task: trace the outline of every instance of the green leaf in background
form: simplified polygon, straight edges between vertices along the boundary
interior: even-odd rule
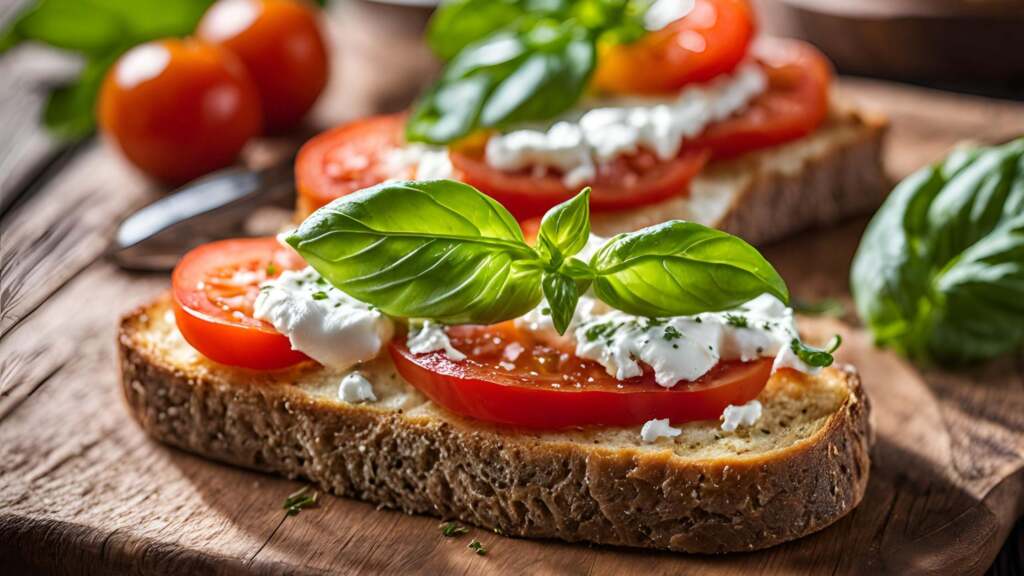
[[[431,49],[443,60],[449,60],[465,47],[511,26],[528,13],[526,3],[518,0],[456,0],[443,3],[430,20],[427,31],[427,42]]]
[[[649,317],[680,316],[727,309],[740,305],[764,293],[771,294],[788,303],[788,291],[781,277],[756,249],[738,237],[691,222],[670,221],[634,232],[615,236],[593,256],[589,264],[596,274],[593,287],[598,298],[613,307],[631,314]]]
[[[102,7],[97,6],[88,0],[42,0],[18,16],[9,28],[20,40],[29,40],[48,44],[57,48],[89,54],[103,54],[117,46],[122,41],[123,25],[117,15]]]
[[[553,266],[558,267],[566,257],[576,255],[587,243],[590,233],[589,207],[590,187],[584,189],[573,198],[552,208],[543,217],[538,235],[538,251]]]
[[[541,299],[540,268],[536,252],[525,243],[518,223],[501,205],[467,185],[448,180],[382,184],[342,198],[313,213],[287,240],[332,285],[355,297],[397,317],[431,319],[447,323],[492,323],[520,316],[536,306]]]
[[[76,82],[52,90],[48,96],[43,113],[43,122],[50,131],[59,138],[70,140],[76,140],[87,136],[94,131],[96,124],[94,112],[98,97],[98,92],[108,68],[117,59],[113,54],[89,60],[85,65]]]
[[[59,49],[80,53],[86,63],[77,79],[50,92],[43,114],[43,122],[56,136],[72,140],[88,136],[95,128],[95,109],[98,91],[106,72],[119,55],[134,45],[158,38],[190,35],[212,0],[39,0],[21,13],[0,35],[0,53],[26,41],[44,43]]]
[[[407,140],[439,144],[450,143],[479,129],[502,128],[521,122],[549,120],[571,108],[581,97],[596,66],[598,42],[628,42],[643,36],[643,16],[650,4],[649,0],[456,0],[442,5],[432,18],[428,33],[429,44],[442,58],[450,60],[440,79],[417,103],[407,124],[406,135]]]
[[[897,186],[868,226],[851,268],[851,285],[859,313],[871,329],[878,344],[890,346],[917,359],[954,363],[985,359],[1019,347],[1024,343],[1024,240],[1021,227],[1024,216],[1024,138],[1001,146],[955,152],[943,163],[920,170]]]

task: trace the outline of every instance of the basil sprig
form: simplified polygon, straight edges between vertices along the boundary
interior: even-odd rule
[[[580,296],[593,284],[595,296],[610,306],[634,315],[661,317],[717,311],[737,306],[767,292],[788,302],[788,292],[782,278],[754,248],[737,237],[693,223],[675,221],[611,238],[587,263],[575,257],[589,240],[589,189],[550,210],[543,218],[536,246],[527,245],[516,221],[502,206],[470,186],[450,180],[431,181],[386,183],[337,199],[314,213],[286,239],[326,280],[339,289],[395,317],[429,319],[444,323],[488,324],[515,318],[536,307],[545,296],[557,332],[564,333],[572,320]]]
[[[438,55],[449,61],[439,80],[418,102],[406,126],[406,139],[436,144],[447,144],[481,128],[499,128],[513,123],[549,119],[571,108],[581,97],[596,65],[598,41],[627,42],[643,35],[643,16],[651,0],[458,0],[444,4],[435,14],[428,30],[428,42]]]
[[[868,226],[853,263],[851,282],[858,311],[872,330],[878,344],[890,346],[916,359],[955,363],[991,358],[1024,345],[1024,138],[1001,146],[957,151],[942,163],[919,170],[897,186]]]

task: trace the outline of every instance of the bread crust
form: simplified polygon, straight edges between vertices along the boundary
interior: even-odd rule
[[[607,447],[579,442],[555,442],[436,414],[414,416],[393,410],[323,401],[285,382],[263,377],[241,385],[210,372],[199,372],[177,365],[156,347],[145,344],[145,307],[121,319],[118,342],[124,396],[133,418],[155,439],[205,457],[248,468],[309,480],[325,491],[412,513],[441,516],[514,535],[701,553],[720,553],[765,548],[821,530],[853,509],[863,497],[869,473],[869,405],[856,372],[849,368],[829,369],[830,377],[843,379],[851,394],[815,434],[786,448],[755,457],[688,460],[671,452]]]

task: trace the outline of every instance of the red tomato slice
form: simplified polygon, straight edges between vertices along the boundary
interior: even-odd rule
[[[710,126],[703,134],[688,145],[699,149],[710,148],[715,159],[730,157],[755,150],[769,147],[806,136],[818,128],[827,118],[829,106],[829,90],[832,74],[830,64],[825,56],[811,45],[796,40],[768,39],[756,43],[753,53],[757,60],[764,67],[769,83],[768,90],[752,102],[746,110],[738,115]]]
[[[650,34],[631,44],[612,46],[602,49],[594,79],[595,86],[602,90],[615,93],[647,93],[672,92],[691,82],[703,82],[734,69],[744,58],[755,32],[754,18],[749,4],[744,0],[696,0],[692,9],[687,15],[664,28]]]
[[[411,167],[407,173],[396,173],[395,168],[387,162],[388,155],[403,145],[404,113],[373,117],[344,124],[315,136],[302,147],[297,156],[295,166],[299,216],[304,216],[337,198],[379,183],[391,178],[410,178],[415,174]]]
[[[172,275],[173,304],[177,326],[184,338],[204,356],[223,364],[261,370],[284,368],[308,358],[302,353],[292,350],[289,340],[268,324],[253,317],[253,307],[261,282],[279,275],[281,271],[302,268],[306,264],[297,253],[283,246],[273,237],[224,240],[203,245],[186,254],[179,262]]]
[[[655,418],[667,418],[674,423],[689,421],[718,419],[726,406],[743,404],[755,398],[765,386],[771,373],[771,358],[750,362],[722,362],[695,382],[681,382],[669,389],[657,385],[650,373],[625,381],[615,380],[598,364],[545,345],[518,332],[511,322],[489,327],[456,327],[449,330],[453,345],[469,357],[455,362],[441,352],[416,355],[410,352],[402,339],[395,339],[388,348],[400,375],[437,404],[460,415],[496,423],[529,428],[552,429],[581,426],[634,426]],[[518,355],[507,355],[511,343],[523,347]]]
[[[590,204],[592,212],[611,212],[659,202],[671,197],[687,193],[690,182],[710,157],[708,152],[694,147],[689,148],[670,161],[661,161],[652,152],[642,151],[633,155],[620,157],[600,168],[598,178],[586,184],[592,187]],[[480,151],[451,150],[450,155],[452,163],[464,182],[478,188],[506,207],[517,219],[522,220],[543,215],[550,208],[573,197],[583,186],[569,187],[564,184],[560,174],[550,173],[538,176],[529,171],[507,172],[488,166]]]

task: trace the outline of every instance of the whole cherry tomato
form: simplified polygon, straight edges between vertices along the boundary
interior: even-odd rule
[[[248,140],[261,132],[261,113],[258,93],[241,62],[224,48],[196,40],[167,39],[139,45],[122,55],[107,74],[100,92],[99,119],[102,130],[115,140],[129,160],[141,169],[158,179],[171,184],[184,182],[230,164]]]
[[[327,52],[318,24],[315,10],[304,3],[292,0],[219,0],[208,9],[199,24],[196,33],[199,38],[218,44],[234,52],[245,65],[258,88],[263,105],[265,128],[270,131],[281,131],[295,126],[315,102],[326,84],[328,72],[328,59]]]

